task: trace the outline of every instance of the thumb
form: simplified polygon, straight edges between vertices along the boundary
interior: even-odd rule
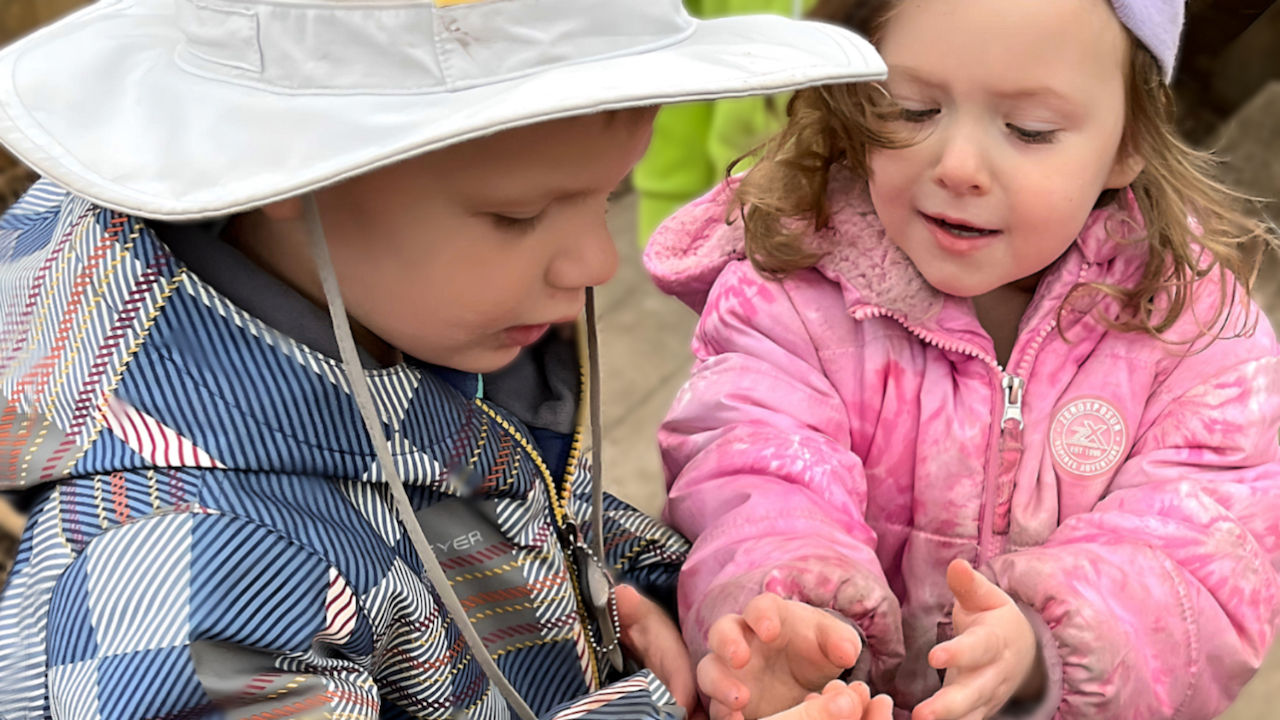
[[[977,613],[996,609],[1008,603],[1009,599],[1007,594],[979,573],[966,561],[958,559],[951,562],[947,571],[947,583],[956,599],[957,608],[972,613]]]
[[[620,584],[615,587],[615,600],[618,619],[620,625],[631,625],[643,621],[649,609],[644,597],[630,585]]]
[[[649,669],[664,683],[679,705],[690,712],[697,704],[696,683],[693,666],[679,629],[663,610],[629,585],[621,584],[615,587],[615,601],[622,644],[636,660]]]

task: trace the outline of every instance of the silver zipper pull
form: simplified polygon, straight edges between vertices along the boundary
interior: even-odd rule
[[[1022,399],[1025,382],[1022,378],[1012,375],[1007,375],[1003,378],[1002,385],[1005,392],[1005,403],[1002,424],[1011,419],[1016,421],[1020,430],[1023,426]]]

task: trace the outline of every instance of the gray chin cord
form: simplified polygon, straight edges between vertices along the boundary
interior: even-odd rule
[[[500,670],[475,630],[415,517],[413,509],[396,468],[361,365],[330,256],[318,210],[313,195],[303,196],[304,215],[313,254],[328,304],[345,374],[376,453],[379,465],[388,482],[397,512],[434,588],[469,645],[471,652],[491,682],[522,720],[537,720],[537,717]],[[592,400],[593,434],[598,426],[596,372],[593,367]],[[595,516],[597,545],[602,537],[600,506],[597,501]],[[599,447],[599,438],[593,436],[596,452]]]

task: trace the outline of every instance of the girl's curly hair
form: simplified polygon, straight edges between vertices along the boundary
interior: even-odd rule
[[[1227,321],[1231,307],[1249,296],[1259,263],[1259,249],[1276,243],[1272,227],[1249,216],[1247,208],[1256,202],[1215,180],[1215,157],[1187,146],[1174,129],[1174,100],[1155,57],[1130,33],[1126,86],[1126,123],[1120,148],[1145,160],[1145,167],[1131,185],[1147,231],[1133,242],[1146,242],[1149,260],[1141,280],[1131,287],[1097,284],[1077,286],[1072,294],[1093,288],[1119,300],[1122,316],[1110,324],[1120,331],[1141,331],[1161,339],[1191,304],[1194,284],[1213,273],[1221,274],[1219,305],[1211,318],[1199,318],[1206,329]],[[878,85],[862,83],[819,87],[799,91],[790,99],[785,129],[756,151],[760,159],[737,187],[735,213],[745,213],[746,253],[760,273],[777,278],[816,265],[822,255],[805,244],[806,233],[828,225],[827,188],[831,169],[838,164],[864,180],[869,174],[867,159],[870,150],[905,148],[913,142],[884,128],[902,112]],[[810,16],[854,28],[874,42],[895,8],[897,0],[821,0]],[[1115,202],[1121,191],[1107,190],[1097,199],[1096,208]],[[1192,217],[1202,232],[1191,231]]]

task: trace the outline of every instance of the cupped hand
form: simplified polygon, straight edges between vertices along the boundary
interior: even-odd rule
[[[818,691],[855,664],[862,649],[860,638],[854,627],[828,612],[803,603],[783,599],[771,592],[752,598],[741,615],[722,616],[710,628],[708,639],[709,652],[697,665],[698,688],[710,699],[709,711],[712,720],[754,720],[779,713],[800,704],[809,694]]]
[[[952,640],[935,646],[927,658],[931,667],[947,670],[944,687],[914,709],[911,720],[983,720],[996,714],[1017,693],[1024,692],[1038,679],[1033,676],[1039,654],[1034,629],[1011,597],[976,571],[964,560],[955,560],[948,567],[947,582],[956,599],[953,622],[958,634]]]
[[[642,666],[651,670],[664,684],[692,720],[696,720],[706,714],[699,708],[692,662],[680,631],[665,610],[630,586],[620,584],[615,589],[621,643],[628,654]]]
[[[846,685],[838,680],[829,682],[820,694],[811,692],[800,704],[771,716],[765,720],[892,720],[893,701],[885,694],[871,699],[869,689],[863,682]]]

